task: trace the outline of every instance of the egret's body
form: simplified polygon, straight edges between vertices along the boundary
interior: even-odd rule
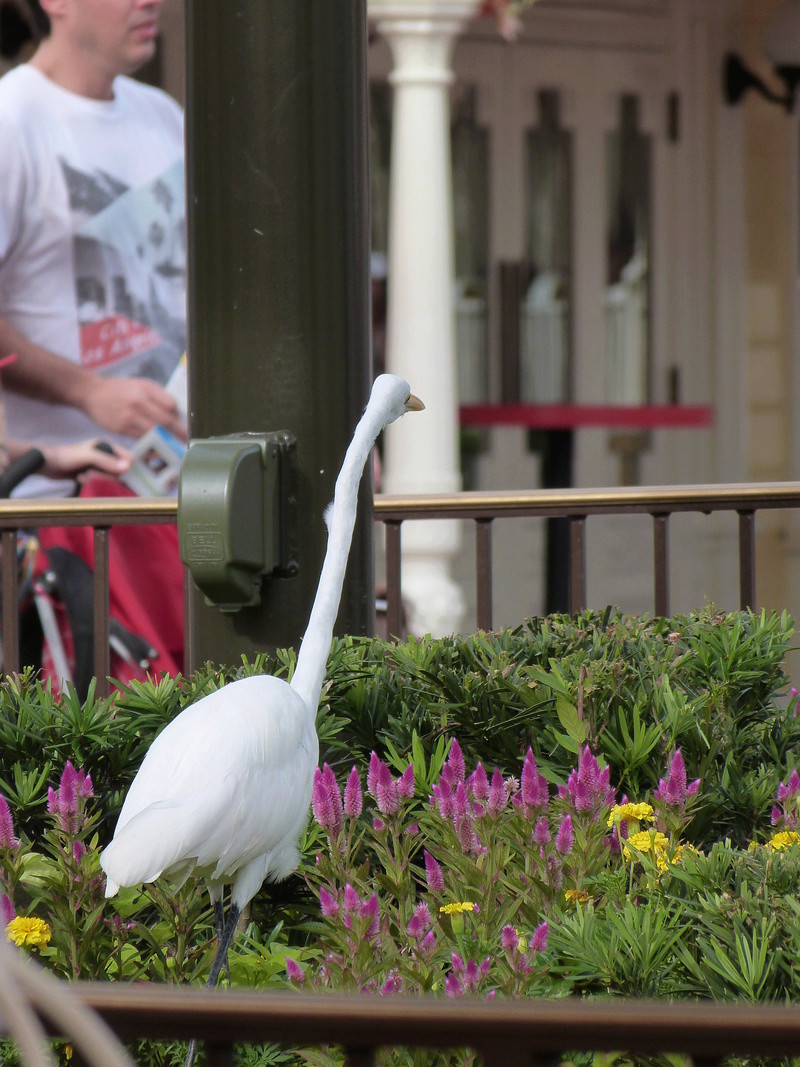
[[[333,503],[326,517],[329,539],[316,596],[291,682],[268,676],[253,676],[233,682],[183,710],[154,740],[126,796],[112,841],[102,854],[100,863],[107,876],[106,896],[113,896],[119,888],[153,881],[163,875],[181,884],[191,873],[205,879],[215,911],[219,941],[208,984],[215,984],[241,912],[265,880],[285,879],[298,864],[297,842],[307,817],[318,750],[315,720],[355,522],[358,484],[367,458],[379,431],[406,411],[424,407],[401,378],[384,374],[375,381],[370,400],[348,448],[337,482]],[[226,884],[231,887],[228,917],[224,918],[221,898]]]
[[[297,865],[296,845],[309,809],[313,772],[318,760],[318,744],[314,724],[303,701],[286,681],[272,676],[253,676],[220,689],[185,709],[154,741],[128,793],[117,823],[114,840],[103,855],[102,864],[108,875],[106,895],[113,895],[119,886],[152,881],[162,875],[181,884],[192,872],[206,880],[216,901],[224,884],[232,884],[232,900],[241,910],[268,875],[275,881],[286,877]]]

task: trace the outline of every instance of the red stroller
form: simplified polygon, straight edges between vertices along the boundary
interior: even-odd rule
[[[44,527],[37,533],[20,533],[17,546],[20,571],[20,662],[40,667],[43,675],[59,687],[71,681],[81,699],[85,699],[94,666],[93,601],[93,530],[82,527]],[[183,572],[179,557],[177,531],[174,526],[151,526],[114,527],[109,536],[109,588],[111,678],[122,683],[151,674],[178,673],[183,670]],[[42,454],[33,449],[0,477],[0,495],[8,496],[13,487],[42,464]],[[80,497],[131,496],[130,490],[113,478],[94,476],[81,485]]]

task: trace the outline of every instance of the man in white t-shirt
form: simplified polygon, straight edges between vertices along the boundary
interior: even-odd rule
[[[126,77],[154,55],[160,0],[39,0],[51,28],[31,60],[0,78],[0,357],[16,352],[17,358],[2,373],[9,436],[36,444],[61,444],[99,437],[129,445],[157,423],[182,438],[186,433],[175,399],[165,387],[185,349],[186,297],[185,215],[182,111],[167,94]],[[53,484],[43,483],[26,491],[53,493]]]

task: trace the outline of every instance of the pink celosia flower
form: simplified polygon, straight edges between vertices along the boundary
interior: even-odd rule
[[[563,819],[556,834],[555,847],[558,852],[563,855],[568,855],[572,850],[574,842],[574,834],[571,815],[567,814]]]
[[[465,763],[462,751],[456,739],[453,737],[449,751],[446,764],[454,775],[457,781],[463,782],[465,778]]]
[[[466,966],[464,976],[464,983],[467,990],[474,990],[478,985],[481,975],[479,967],[476,961],[470,958],[466,962]]]
[[[402,993],[403,989],[403,978],[395,971],[391,971],[380,991],[380,996],[387,996]]]
[[[413,798],[415,782],[413,766],[410,763],[397,781],[397,791],[399,795],[405,799]]]
[[[535,952],[542,952],[546,950],[548,938],[548,922],[544,920],[537,928],[532,935],[529,944],[530,951]]]
[[[488,809],[491,813],[496,815],[501,813],[505,808],[507,803],[508,795],[505,782],[499,769],[495,769],[492,776],[490,790],[487,805]]]
[[[335,917],[339,912],[339,904],[335,897],[327,890],[321,886],[319,892],[321,910],[323,917]]]
[[[437,806],[440,814],[443,819],[448,819],[452,817],[454,810],[454,798],[450,782],[442,776],[439,782],[433,786],[430,798],[430,802]]]
[[[361,918],[369,918],[370,922],[364,934],[368,940],[373,940],[377,937],[380,927],[379,904],[377,896],[374,891],[370,898],[361,904],[360,909]]]
[[[361,903],[357,893],[353,886],[349,883],[346,883],[344,894],[344,906],[347,911],[353,913],[359,909]]]
[[[375,798],[378,808],[382,815],[389,816],[396,814],[400,805],[400,800],[396,783],[389,769],[388,765],[380,760],[375,787]]]
[[[87,850],[80,840],[73,843],[73,858],[76,863],[80,863]]]
[[[464,988],[462,982],[456,975],[451,973],[446,976],[445,981],[445,991],[447,996],[453,998],[457,998],[464,995]]]
[[[467,781],[467,789],[473,799],[482,802],[488,801],[490,794],[490,786],[488,777],[482,763],[479,762]]]
[[[0,792],[0,847],[15,849],[19,846],[19,841],[15,836],[12,816],[8,803]]]
[[[658,787],[654,792],[653,796],[667,805],[682,810],[685,806],[687,798],[696,794],[701,781],[697,779],[688,785],[685,765],[680,748],[675,751],[669,769],[667,779],[660,778]]]
[[[431,955],[435,949],[437,941],[435,932],[433,929],[427,932],[421,941],[419,947],[421,952],[426,955]]]
[[[584,746],[577,768],[571,772],[568,779],[566,789],[559,789],[559,795],[568,797],[577,812],[589,811],[597,818],[602,809],[613,803],[615,791],[610,788],[610,768],[607,766],[601,770],[598,762],[588,746]]]
[[[303,985],[305,978],[305,973],[303,970],[295,960],[288,956],[286,958],[286,969],[289,980],[299,985]]]
[[[362,812],[363,802],[362,792],[360,778],[356,767],[353,766],[347,780],[345,788],[343,809],[345,814],[349,819],[354,820],[358,818]]]
[[[537,820],[534,828],[534,832],[533,836],[535,843],[541,847],[550,842],[551,836],[546,816],[540,816]]]
[[[343,826],[343,811],[341,794],[333,772],[326,763],[321,771],[317,766],[315,770],[312,785],[312,811],[318,824],[334,838],[338,838]]]
[[[465,783],[460,781],[457,785],[454,796],[453,811],[453,818],[454,826],[457,826],[458,822],[463,819],[471,816],[471,808]]]
[[[371,796],[375,797],[378,770],[381,762],[374,750],[371,752],[367,778],[367,791]]]
[[[416,907],[407,927],[407,932],[411,938],[417,939],[423,936],[432,926],[432,918],[427,903],[422,902]]]
[[[9,924],[16,916],[16,911],[12,901],[6,893],[2,892],[0,895],[0,936]]]
[[[386,825],[384,821],[377,816],[373,816],[372,822],[372,826],[375,831],[380,833],[386,829]]]
[[[508,951],[518,948],[517,947],[519,939],[515,928],[509,924],[503,927],[501,935],[501,944],[504,949]]]
[[[48,813],[56,816],[61,827],[67,832],[74,833],[77,829],[75,817],[78,813],[81,799],[87,799],[93,796],[93,784],[90,776],[82,771],[77,771],[71,761],[67,761],[61,776],[58,791],[48,788]]]
[[[533,751],[529,748],[524,761],[520,783],[520,790],[513,797],[513,805],[521,810],[524,816],[528,818],[537,810],[546,807],[549,802],[549,793],[546,781],[539,773]]]
[[[424,850],[424,859],[426,878],[427,883],[432,892],[439,894],[443,894],[445,890],[444,878],[442,870],[439,864],[433,856],[426,850]]]
[[[465,965],[463,960],[460,955],[454,952],[451,952],[451,963],[454,974],[460,975],[464,973]]]

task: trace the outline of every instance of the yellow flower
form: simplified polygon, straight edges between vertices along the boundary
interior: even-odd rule
[[[574,889],[567,889],[564,895],[567,903],[573,903],[586,902],[591,898],[585,889],[578,890]]]
[[[621,805],[615,805],[612,809],[609,815],[607,824],[609,828],[613,827],[615,823],[631,821],[637,822],[644,821],[652,822],[654,819],[654,814],[652,806],[646,803],[628,803]]]
[[[775,851],[782,851],[800,842],[800,834],[794,831],[780,831],[771,838],[767,843],[767,847]]]
[[[700,851],[695,846],[690,843],[687,843],[678,845],[672,857],[672,863],[675,864],[681,863],[684,853],[689,853],[695,855],[701,855]]]
[[[18,916],[6,925],[6,938],[19,946],[45,947],[51,939],[51,931],[48,925],[44,920],[34,917],[26,917]]]
[[[471,912],[475,910],[475,903],[468,901],[462,902],[454,902],[440,907],[440,913],[451,915],[458,914],[462,914],[466,912]]]
[[[636,833],[622,843],[623,858],[629,862],[633,857],[632,849],[639,853],[647,853],[652,852],[658,869],[663,871],[668,869],[667,850],[669,843],[668,839],[662,832],[650,830]]]

